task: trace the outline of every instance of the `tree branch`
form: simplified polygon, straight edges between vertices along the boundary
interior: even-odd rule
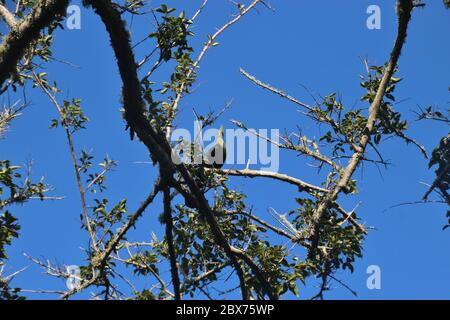
[[[383,76],[375,97],[369,109],[369,117],[365,127],[364,132],[360,140],[359,150],[354,153],[347,166],[333,190],[320,202],[312,217],[312,225],[310,231],[311,248],[309,251],[309,258],[314,256],[319,243],[320,233],[320,225],[325,212],[336,200],[339,194],[348,184],[353,174],[356,170],[360,162],[364,157],[365,151],[371,137],[385,93],[398,62],[404,44],[406,40],[408,26],[411,18],[411,14],[413,7],[413,0],[399,0],[397,8],[398,12],[398,31],[394,46],[388,64],[383,73]]]
[[[10,28],[14,28],[16,25],[16,21],[15,17],[4,5],[0,4],[0,16],[7,24]]]
[[[64,115],[61,107],[57,101],[54,95],[53,96],[46,86],[34,71],[32,71],[33,77],[35,81],[52,102],[57,110],[63,125],[65,131],[74,170],[79,194],[83,212],[83,215],[92,245],[93,249],[98,252],[99,250],[95,239],[95,235],[93,230],[91,224],[88,213],[86,199],[86,191],[83,186],[82,180],[80,174],[79,168],[73,141],[69,126],[65,123],[64,119]]]
[[[165,229],[167,245],[168,245],[168,250],[171,269],[172,282],[174,287],[175,300],[181,300],[181,296],[180,289],[181,288],[176,257],[176,251],[175,253],[173,234],[173,220],[171,210],[171,202],[170,189],[167,185],[164,188],[164,222],[166,227]]]
[[[282,137],[281,138],[287,143],[282,144],[266,136],[262,135],[254,130],[249,128],[243,123],[235,120],[231,120],[232,123],[236,125],[236,126],[249,132],[257,137],[262,139],[280,148],[288,150],[296,151],[300,153],[310,157],[322,163],[326,163],[333,168],[338,172],[342,169],[338,164],[324,155],[317,151],[313,151],[305,145],[296,145],[287,139]]]
[[[9,34],[5,37],[1,46],[0,47],[0,86],[2,86],[5,81],[15,69],[19,61],[24,54],[27,47],[40,36],[40,31],[49,25],[60,17],[65,15],[66,9],[69,2],[68,0],[41,0],[35,4],[31,12],[22,20],[16,24]]]
[[[206,53],[213,45],[218,37],[226,30],[241,19],[245,15],[253,9],[258,3],[262,2],[262,0],[255,0],[240,12],[236,17],[229,21],[214,33],[208,40],[205,44],[196,60],[192,66],[192,68],[187,72],[186,79],[189,79],[193,72],[198,68],[200,63],[204,57]],[[186,82],[182,82],[178,89],[178,91],[171,109],[171,117],[173,118],[178,108],[178,106],[183,96],[184,89],[186,85]],[[171,135],[169,127],[167,135],[169,138]]]
[[[241,170],[231,169],[224,169],[220,170],[214,169],[206,169],[211,171],[221,172],[227,175],[234,176],[240,176],[252,178],[258,177],[262,177],[269,178],[281,181],[297,186],[299,189],[299,191],[305,191],[305,192],[317,195],[317,192],[322,193],[328,193],[330,190],[317,186],[313,185],[296,178],[287,175],[269,171],[257,170],[245,169]]]
[[[264,273],[257,265],[252,259],[249,255],[246,254],[243,250],[233,247],[231,247],[233,253],[234,253],[247,263],[246,264],[250,267],[250,268],[255,275],[258,280],[261,284],[263,286],[264,290],[271,300],[278,300],[278,295],[273,289],[273,285],[269,282]]]
[[[160,184],[159,179],[153,189],[144,201],[136,211],[132,214],[128,220],[117,232],[111,241],[109,241],[107,247],[100,253],[92,259],[92,263],[94,267],[99,268],[104,268],[106,263],[108,259],[115,250],[128,231],[134,226],[136,222],[142,215],[145,211],[147,207],[151,204],[156,196],[160,190]],[[101,276],[101,272],[96,272],[90,280],[82,282],[80,286],[77,287],[72,290],[65,293],[62,296],[63,299],[67,299],[70,296],[85,289],[86,288],[94,284],[99,280]]]
[[[164,172],[170,172],[179,171],[196,200],[196,205],[199,211],[203,213],[218,245],[223,249],[230,260],[238,275],[243,299],[249,299],[250,295],[245,282],[244,273],[216,219],[215,218],[203,194],[187,169],[183,164],[179,164],[175,165],[172,161],[172,149],[163,134],[156,132],[147,119],[144,114],[144,102],[142,96],[140,83],[138,79],[136,63],[134,57],[131,47],[130,37],[118,12],[108,0],[90,0],[95,11],[101,18],[110,36],[112,46],[116,56],[121,77],[123,84],[123,97],[125,113],[125,118],[132,134],[135,132],[141,141],[146,145],[150,152],[157,160],[160,166],[165,167]]]

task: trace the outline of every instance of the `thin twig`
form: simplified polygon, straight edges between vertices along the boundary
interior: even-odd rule
[[[204,1],[200,7],[196,12],[191,19],[191,21],[194,21],[201,13],[207,4],[209,0],[204,0]]]
[[[194,63],[187,73],[185,78],[189,79],[192,74],[198,67],[200,63],[204,57],[206,53],[213,45],[216,41],[219,36],[226,30],[241,19],[245,15],[253,9],[256,5],[263,0],[255,0],[244,9],[234,18],[228,22],[215,32],[208,40],[202,49],[199,55]],[[183,97],[184,90],[186,85],[186,81],[183,81],[177,90],[178,92],[175,99],[171,109],[171,118],[175,115],[182,97]],[[169,138],[171,136],[170,132],[170,128],[167,128]]]
[[[33,76],[35,81],[52,102],[56,108],[60,117],[63,126],[65,131],[68,144],[71,156],[73,168],[75,173],[78,190],[82,206],[83,214],[93,249],[98,252],[99,250],[95,238],[95,234],[92,228],[90,220],[88,213],[84,187],[82,182],[75,150],[71,131],[70,131],[69,127],[64,120],[64,115],[61,107],[55,97],[55,96],[50,93],[46,86],[34,71],[32,71]]]

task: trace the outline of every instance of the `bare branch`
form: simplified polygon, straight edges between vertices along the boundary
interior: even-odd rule
[[[11,29],[15,27],[16,27],[16,19],[14,15],[2,4],[0,4],[0,17],[3,18],[3,19]]]
[[[249,218],[255,221],[264,227],[272,231],[277,234],[287,238],[290,240],[294,240],[293,241],[297,239],[296,236],[293,235],[281,229],[274,226],[260,218],[254,215],[249,212],[241,211],[228,211],[224,213],[227,214],[232,214],[232,215],[236,214],[240,214]]]
[[[358,223],[353,216],[355,213],[356,208],[354,209],[349,213],[336,203],[335,204],[335,208],[343,215],[345,219],[340,223],[341,225],[347,221],[348,221],[360,231],[360,232],[364,234],[368,234],[368,233],[365,227]]]
[[[341,168],[338,164],[329,158],[322,154],[317,150],[313,151],[304,144],[295,144],[291,141],[286,138],[280,137],[286,142],[283,144],[279,143],[271,139],[266,136],[260,134],[254,130],[248,128],[244,123],[234,120],[230,121],[238,127],[243,129],[249,132],[257,137],[262,139],[280,148],[299,152],[300,153],[312,158],[322,163],[326,163],[337,171],[340,172]]]
[[[11,121],[20,116],[20,112],[28,106],[28,104],[24,104],[18,107],[16,107],[18,103],[18,102],[12,106],[8,107],[4,107],[3,110],[0,110],[0,138],[2,138],[7,130]]]
[[[196,12],[192,18],[191,17],[191,21],[194,21],[201,13],[207,4],[209,0],[204,0],[204,1],[200,7]]]
[[[338,134],[342,134],[342,131],[340,127],[339,123],[329,116],[317,112],[316,108],[309,105],[300,101],[293,97],[287,94],[281,90],[274,87],[259,80],[255,77],[251,75],[243,69],[241,67],[240,71],[244,76],[252,82],[261,87],[273,93],[306,109],[310,113],[306,113],[307,116],[317,121],[329,124],[334,130]],[[350,142],[346,136],[345,139],[354,150],[358,150],[358,146],[351,142]]]
[[[224,174],[232,176],[240,176],[252,178],[257,177],[262,177],[269,178],[285,182],[294,185],[298,187],[300,191],[304,191],[313,194],[317,196],[317,192],[322,193],[328,193],[330,190],[317,186],[313,185],[296,178],[287,175],[274,172],[270,171],[254,170],[246,169],[241,170],[229,169],[218,170],[216,169],[206,169],[209,170],[225,173]]]
[[[276,88],[259,80],[254,76],[253,76],[246,71],[242,68],[240,68],[240,71],[242,75],[243,75],[249,80],[262,88],[267,90],[278,95],[283,98],[288,100],[306,109],[311,112],[315,111],[312,107],[307,104],[300,101],[279,89]]]

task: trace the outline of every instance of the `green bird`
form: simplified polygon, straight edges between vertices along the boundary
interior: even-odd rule
[[[206,154],[203,159],[203,163],[204,167],[210,168],[221,169],[226,159],[226,145],[224,139],[224,128],[222,125],[219,130],[216,138],[216,142],[214,146],[206,152]]]
[[[194,178],[196,182],[200,189],[204,192],[207,184],[207,176],[203,168],[208,168],[221,169],[226,160],[226,145],[224,139],[224,128],[225,127],[221,126],[218,132],[214,146],[207,150],[203,155],[203,160],[201,165],[193,167]],[[195,208],[195,205],[189,201],[185,201],[186,206],[191,208]]]

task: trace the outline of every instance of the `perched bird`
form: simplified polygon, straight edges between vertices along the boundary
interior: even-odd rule
[[[218,132],[215,145],[207,151],[203,159],[203,163],[204,167],[219,169],[222,167],[225,162],[226,158],[226,145],[224,139],[224,128],[225,127],[221,126]]]
[[[194,175],[195,180],[200,189],[204,192],[207,184],[208,176],[205,172],[204,168],[208,168],[221,169],[226,160],[226,145],[224,139],[224,128],[225,127],[221,126],[218,132],[214,146],[207,150],[203,155],[203,160],[201,166],[193,166],[192,171]],[[191,208],[195,208],[195,205],[186,200],[185,205]]]

